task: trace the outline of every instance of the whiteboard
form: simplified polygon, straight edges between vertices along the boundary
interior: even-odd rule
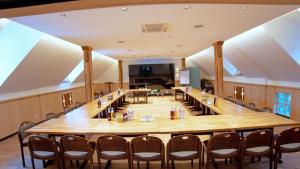
[[[180,80],[180,84],[183,85],[190,84],[190,74],[189,70],[182,70],[179,72]]]

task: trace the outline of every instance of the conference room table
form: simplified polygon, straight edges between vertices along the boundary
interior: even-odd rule
[[[199,134],[203,133],[218,132],[253,129],[270,128],[282,126],[300,126],[299,122],[292,120],[267,112],[256,112],[221,98],[218,98],[218,103],[216,106],[212,104],[215,96],[208,94],[203,94],[199,89],[192,89],[191,91],[187,91],[183,88],[173,88],[179,90],[192,97],[208,108],[217,113],[217,115],[195,116],[187,116],[182,119],[171,120],[167,112],[163,115],[154,117],[154,121],[144,122],[140,120],[141,115],[135,115],[135,119],[131,121],[119,122],[117,120],[109,121],[106,119],[97,118],[99,113],[100,112],[106,109],[118,100],[125,98],[125,96],[130,90],[123,91],[119,94],[115,91],[111,93],[113,95],[113,99],[102,104],[100,108],[98,105],[98,99],[84,105],[59,118],[46,121],[37,125],[26,131],[27,133],[48,134],[56,134],[60,135],[69,134],[105,134],[128,135],[157,134],[168,134],[195,133]],[[107,95],[99,99],[107,99]]]

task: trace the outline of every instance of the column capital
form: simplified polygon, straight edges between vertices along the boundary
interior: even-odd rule
[[[214,47],[220,46],[223,46],[224,42],[225,41],[218,41],[212,44]]]
[[[94,49],[92,47],[88,46],[81,46],[82,50],[85,51],[92,51]]]

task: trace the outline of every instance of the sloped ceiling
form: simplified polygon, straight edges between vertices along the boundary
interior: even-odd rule
[[[60,14],[51,14],[14,18],[17,21],[79,44],[73,44],[46,34],[37,42],[0,88],[0,94],[33,90],[50,86],[59,86],[73,69],[82,61],[82,51],[80,45],[90,45],[97,50],[116,57],[126,58],[136,54],[137,58],[154,54],[166,57],[174,56],[187,56],[200,50],[205,49],[187,58],[187,64],[200,67],[207,76],[214,76],[214,63],[213,48],[209,47],[212,42],[222,39],[226,39],[224,46],[224,56],[226,60],[238,69],[243,77],[260,78],[277,81],[300,82],[300,57],[300,34],[299,30],[300,22],[299,9],[293,12],[255,28],[252,28],[262,23],[279,16],[296,8],[298,6],[265,6],[251,5],[247,11],[240,11],[241,5],[192,5],[186,11],[181,4],[175,5],[150,5],[135,7],[129,7],[126,13],[117,8],[97,9],[86,11],[75,11],[67,13],[65,17]],[[118,75],[117,61],[104,55],[96,56],[93,63],[94,71],[94,79],[98,82],[117,81]],[[163,34],[142,34],[139,29],[139,23],[156,23],[164,21],[170,24],[170,32]],[[82,73],[75,79],[74,84],[85,81]],[[196,24],[204,24],[204,28],[197,30],[191,27]],[[0,31],[4,29],[8,22],[2,21],[0,25]],[[225,76],[231,76],[230,72],[225,66]],[[124,40],[126,43],[117,43],[118,40]],[[240,33],[251,28],[252,29],[244,33]],[[182,47],[176,47],[179,43]]]
[[[111,58],[105,57],[100,55],[100,56],[95,57],[95,58],[93,61],[93,70],[94,80],[98,82],[108,82],[108,81],[112,82],[116,82],[118,79],[118,61]],[[82,82],[84,81],[84,72],[82,72],[75,81],[75,83]],[[109,80],[101,78],[105,74],[110,77]],[[107,71],[108,70],[110,71]]]
[[[10,18],[13,20],[71,42],[81,45],[87,45],[92,47],[97,51],[108,56],[124,59],[125,58],[143,58],[148,56],[177,57],[186,57],[198,51],[208,47],[215,41],[228,39],[254,27],[300,7],[296,5],[257,5],[209,4],[171,4],[161,4],[159,5],[149,5],[127,6],[123,12],[122,7],[114,7],[84,10],[72,11],[61,13],[53,13],[40,15]],[[167,32],[161,33],[142,33],[140,24],[156,24],[158,23],[168,24],[169,28]],[[192,28],[194,25],[204,25],[199,29]],[[118,43],[118,41],[124,41],[124,43]],[[242,10],[246,7],[248,9]]]
[[[227,59],[236,67],[240,70],[242,76],[252,78],[263,78],[268,80],[294,82],[300,82],[300,66],[297,62],[297,58],[300,64],[300,33],[299,29],[300,25],[300,10],[295,11],[290,13],[269,22],[245,32],[226,41],[225,42],[223,48],[223,56]],[[196,63],[210,76],[214,76],[214,63],[212,59],[214,54],[213,53],[212,47],[209,48],[187,58],[189,60]]]
[[[5,52],[0,52],[1,64],[8,64],[9,67],[14,67],[14,70],[10,73],[8,77],[0,87],[0,99],[2,99],[1,95],[10,93],[14,93],[38,90],[42,88],[61,86],[67,76],[83,59],[83,52],[80,46],[71,43],[32,29],[29,35],[39,34],[39,39],[33,41],[27,40],[31,37],[26,37],[26,31],[23,33],[25,37],[20,39],[20,35],[17,40],[13,31],[8,32],[4,35],[0,34],[2,41],[4,36],[8,38],[13,38],[20,42],[15,43],[8,41],[0,43],[0,47],[6,47],[10,49]],[[113,64],[117,64],[117,60],[97,53],[93,52],[93,56],[95,54],[94,64],[95,80],[101,81],[100,77],[104,75],[101,74]],[[27,44],[28,48],[26,53],[20,53],[20,58],[25,58],[17,63],[9,63],[4,58],[14,57],[15,51],[19,51],[22,46],[24,46],[24,43],[32,43],[32,45]],[[13,24],[14,28],[19,31],[23,31],[31,28],[24,28],[24,26],[8,20],[1,20],[0,25],[0,31],[7,29],[6,26]],[[78,77],[75,83],[80,83],[84,81],[83,77]],[[1,73],[3,73],[3,66],[0,67]]]
[[[16,92],[35,89],[42,87],[58,85],[63,81],[66,76],[76,65],[82,59],[83,53],[80,47],[72,44],[58,43],[62,41],[55,38],[48,36],[44,36],[38,43],[30,52],[23,61],[6,81],[0,88],[0,93],[5,93]]]

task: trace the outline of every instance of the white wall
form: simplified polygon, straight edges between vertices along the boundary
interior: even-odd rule
[[[136,59],[124,60],[123,63],[123,81],[125,82],[129,82],[129,74],[128,65],[145,64],[162,64],[173,63],[175,66],[175,70],[178,69],[180,70],[181,68],[181,59],[179,58],[173,58],[175,59],[167,58],[158,58],[154,59]],[[180,80],[178,79],[180,78],[175,76],[175,80]]]

